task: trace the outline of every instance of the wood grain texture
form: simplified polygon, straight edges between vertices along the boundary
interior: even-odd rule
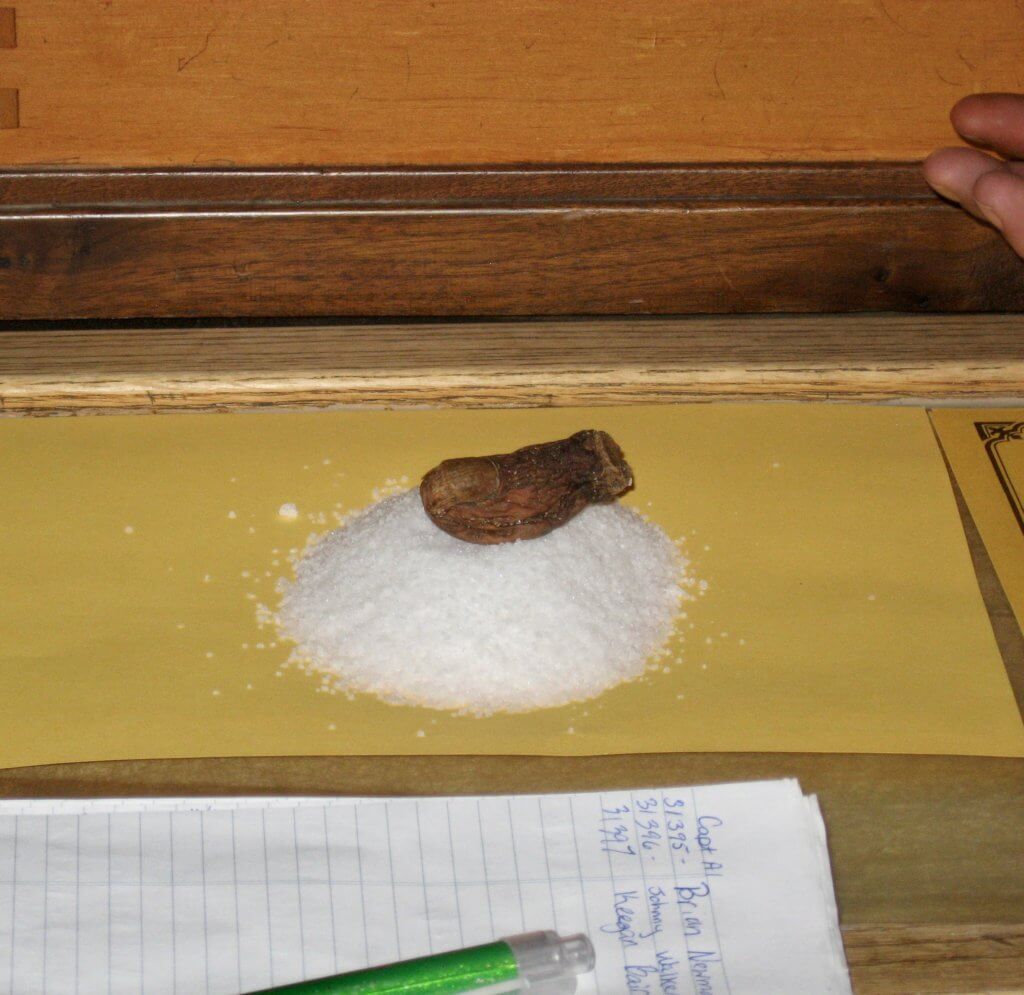
[[[0,88],[0,130],[15,129],[19,127],[19,91],[14,88]]]
[[[0,332],[0,412],[34,414],[139,411],[212,410],[274,406],[495,406],[584,405],[720,399],[767,400],[987,400],[1024,399],[1024,316],[963,316],[851,315],[660,319],[298,326],[278,327],[29,330]]]
[[[8,49],[17,47],[16,7],[8,6],[0,6],[0,48]]]
[[[843,932],[843,939],[857,995],[889,995],[900,992],[927,993],[973,993],[993,995],[1019,995],[1024,989],[1024,923],[1006,926],[998,925],[907,927],[884,926],[847,928]]]
[[[19,40],[0,71],[22,88],[24,127],[0,144],[0,162],[8,164],[71,163],[117,165],[619,161],[917,158],[953,138],[946,116],[951,103],[969,91],[1021,89],[1020,40],[1024,16],[1014,0],[840,0],[747,0],[735,4],[710,0],[530,0],[488,5],[466,0],[367,0],[357,3],[281,0],[22,0],[17,4]]]
[[[0,319],[225,316],[430,316],[858,311],[1024,311],[1024,265],[995,232],[928,192],[912,164],[862,164],[833,167],[689,167],[486,170],[373,170],[291,175],[286,172],[0,174]]]

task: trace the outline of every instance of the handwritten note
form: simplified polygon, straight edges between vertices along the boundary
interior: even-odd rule
[[[494,938],[539,929],[588,933],[597,950],[597,971],[580,982],[581,993],[816,995],[849,992],[820,815],[793,780],[735,785],[556,795],[370,800],[333,799],[191,800],[110,804],[6,803],[0,807],[0,992],[235,993],[489,941]]]

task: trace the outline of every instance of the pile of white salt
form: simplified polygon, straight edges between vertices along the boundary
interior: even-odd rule
[[[295,642],[294,661],[327,677],[333,688],[372,693],[388,701],[484,715],[550,707],[591,698],[619,683],[639,677],[671,634],[686,579],[686,560],[662,529],[618,503],[589,506],[564,526],[541,538],[498,545],[475,545],[450,537],[428,520],[416,489],[383,499],[314,543],[297,562],[294,581],[281,581],[277,622],[283,634]]]

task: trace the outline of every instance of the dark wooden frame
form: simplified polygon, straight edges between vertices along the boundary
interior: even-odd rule
[[[766,312],[931,311],[1024,311],[1024,268],[997,234],[931,193],[914,163],[794,164],[469,168],[0,171],[0,321],[116,318],[611,315]]]

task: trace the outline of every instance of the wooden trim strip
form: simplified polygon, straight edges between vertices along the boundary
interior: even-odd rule
[[[1013,995],[1021,992],[1020,984],[1024,974],[1024,922],[1010,924],[888,925],[844,927],[842,934],[851,975],[857,995],[892,995],[903,992],[955,993],[959,995]]]
[[[853,315],[824,317],[764,316],[593,321],[339,325],[287,327],[28,330],[0,332],[0,412],[26,414],[255,408],[269,405],[458,406],[580,405],[695,400],[993,401],[1024,398],[1024,318],[1017,316],[963,316]]]
[[[0,172],[0,206],[135,204],[341,204],[350,203],[455,205],[477,203],[551,204],[625,201],[636,204],[678,200],[741,200],[772,201],[936,199],[922,177],[919,164],[907,162],[809,163],[555,165],[444,167],[237,169],[186,168],[176,169],[17,169]]]
[[[0,319],[33,320],[166,317],[656,315],[697,313],[900,311],[913,312],[1024,311],[1024,267],[997,234],[928,192],[915,164],[883,164],[451,169],[306,170],[50,171],[0,173]]]

